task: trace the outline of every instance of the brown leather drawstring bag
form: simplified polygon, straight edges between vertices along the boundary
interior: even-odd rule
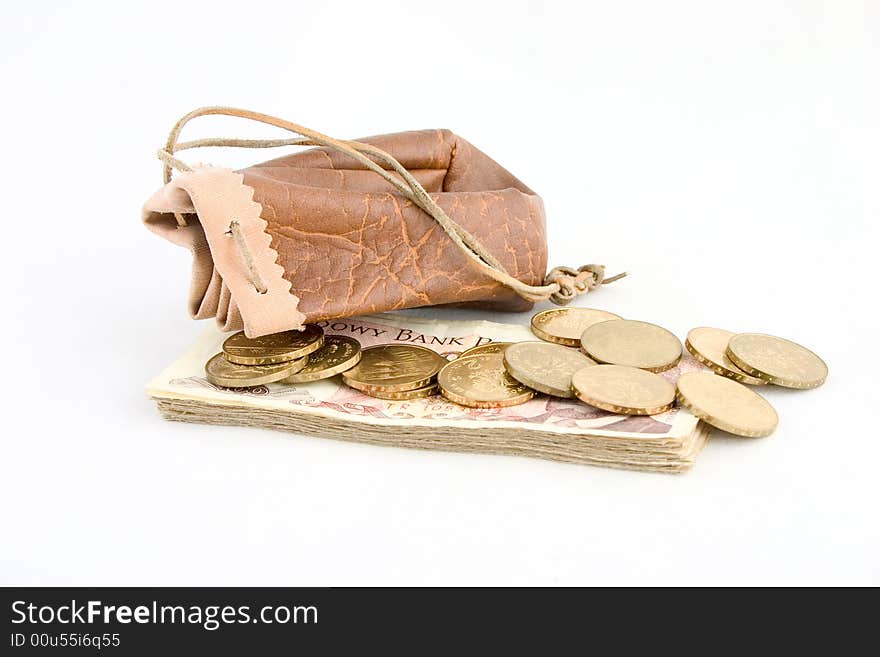
[[[297,328],[309,322],[398,309],[441,304],[465,304],[498,310],[525,311],[535,302],[548,299],[560,304],[613,279],[604,279],[604,267],[557,268],[546,274],[547,250],[544,211],[540,197],[481,151],[446,129],[405,132],[353,141],[337,140],[271,116],[231,108],[213,107],[193,111],[177,122],[159,156],[164,162],[165,184],[144,204],[143,220],[151,230],[192,251],[194,260],[190,288],[190,312],[195,319],[214,317],[225,331],[243,329],[251,337]],[[302,138],[271,140],[213,139],[179,142],[180,131],[191,119],[211,113],[246,118],[295,132]],[[189,167],[175,156],[182,150],[210,146],[264,148],[290,145],[319,146],[237,171],[209,166]]]

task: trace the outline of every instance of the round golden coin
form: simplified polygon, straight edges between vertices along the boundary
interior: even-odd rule
[[[679,403],[697,417],[717,428],[737,435],[749,437],[763,437],[771,434],[778,424],[778,416],[773,407],[761,396],[738,382],[706,371],[686,373],[679,378],[676,395]]]
[[[465,350],[459,356],[459,358],[469,357],[474,355],[490,353],[491,354],[500,354],[512,343],[508,342],[491,342],[475,346]]]
[[[582,334],[588,327],[600,322],[615,319],[622,319],[618,315],[602,310],[587,308],[558,308],[540,312],[534,315],[531,320],[531,330],[535,335],[543,340],[568,346],[579,347]]]
[[[439,388],[435,382],[427,386],[405,391],[393,392],[376,391],[363,394],[379,399],[399,401],[429,397],[438,394]]]
[[[261,365],[288,362],[310,354],[319,349],[323,343],[323,330],[318,326],[307,324],[303,331],[290,330],[254,338],[247,338],[243,332],[238,332],[225,340],[222,349],[229,362],[245,365]]]
[[[575,394],[581,401],[598,408],[616,413],[632,415],[652,415],[664,412],[674,407],[675,387],[661,376],[635,367],[615,365],[596,365],[576,371],[572,378],[572,387]]]
[[[324,343],[322,347],[308,356],[309,361],[305,367],[297,373],[284,379],[282,383],[302,383],[326,379],[351,369],[358,363],[361,357],[361,350],[360,343],[354,338],[336,335],[329,335],[324,337]]]
[[[351,387],[364,391],[397,392],[424,387],[432,382],[437,373],[447,362],[442,356],[427,348],[409,344],[385,344],[363,348],[360,362],[351,369],[343,373],[343,381]]]
[[[527,341],[512,344],[504,351],[503,361],[508,373],[515,379],[530,388],[549,395],[565,398],[573,398],[574,394],[571,388],[572,375],[578,370],[597,364],[577,350],[560,344]]]
[[[673,368],[679,361],[682,354],[682,345],[676,336],[667,330],[654,324],[632,320],[616,319],[597,323],[587,328],[581,336],[581,345],[585,353],[599,363],[620,365],[634,367],[652,372],[660,372]]]
[[[385,386],[365,384],[361,382],[347,378],[344,372],[342,378],[343,382],[348,386],[370,396],[378,397],[383,394],[387,395],[394,392],[403,392],[429,386],[436,382],[436,376],[429,377],[409,384],[405,388],[401,389],[395,386],[386,387]]]
[[[729,342],[726,353],[732,362],[747,373],[773,384],[789,388],[808,389],[817,387],[825,381],[829,370],[823,360],[810,350],[794,342],[770,335],[751,333],[733,335]]]
[[[735,365],[725,354],[729,340],[735,333],[721,329],[706,327],[693,328],[688,334],[685,343],[686,348],[697,360],[717,374],[750,385],[764,385],[766,381],[748,374]]]
[[[502,354],[477,354],[467,358],[460,358],[445,365],[438,375],[438,381],[442,395],[451,401],[460,405],[476,408],[496,408],[512,406],[526,402],[534,396],[535,392],[512,378],[505,369]]]
[[[250,387],[277,382],[299,371],[305,367],[308,361],[307,357],[284,363],[264,365],[241,365],[229,362],[222,352],[212,357],[205,365],[206,377],[210,383],[219,386],[233,388]]]

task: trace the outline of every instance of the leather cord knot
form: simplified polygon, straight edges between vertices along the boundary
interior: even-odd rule
[[[558,305],[567,305],[577,296],[596,288],[605,282],[605,267],[602,265],[588,264],[575,269],[570,267],[562,266],[555,267],[545,276],[544,285],[558,285],[558,290],[549,296],[549,300]]]

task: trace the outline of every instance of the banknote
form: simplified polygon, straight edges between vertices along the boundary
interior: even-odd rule
[[[526,403],[506,408],[476,409],[459,406],[439,396],[403,401],[380,400],[343,385],[339,377],[301,384],[274,384],[234,390],[213,385],[204,378],[204,363],[216,352],[227,335],[212,327],[205,331],[191,348],[148,384],[147,391],[167,419],[224,424],[267,426],[303,434],[406,447],[527,455],[558,460],[652,470],[681,471],[690,467],[708,437],[708,430],[685,409],[677,408],[656,416],[624,416],[603,411],[575,400],[538,396]],[[428,347],[450,360],[469,347],[496,341],[513,342],[536,339],[527,326],[480,321],[431,320],[391,313],[321,322],[324,333],[353,336],[365,347],[380,344],[412,344]],[[681,374],[703,367],[688,355],[675,368],[661,374],[673,383]]]

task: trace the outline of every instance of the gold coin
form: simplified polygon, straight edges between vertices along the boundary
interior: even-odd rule
[[[430,385],[411,390],[392,392],[377,391],[365,393],[372,397],[381,399],[398,401],[429,397],[438,393],[438,386],[435,382]]]
[[[448,361],[432,350],[415,345],[395,344],[384,344],[363,349],[360,362],[351,369],[343,373],[343,380],[347,385],[363,391],[398,392],[423,387],[432,382],[437,373]]]
[[[706,371],[686,373],[679,378],[676,396],[680,403],[694,415],[715,427],[733,434],[749,437],[762,437],[771,434],[778,424],[778,416],[773,407],[760,395],[739,383]]]
[[[520,342],[511,345],[504,351],[503,361],[508,373],[516,380],[532,389],[554,396],[573,399],[574,394],[571,388],[572,375],[578,370],[597,364],[577,350],[566,346],[544,342]]]
[[[496,354],[503,353],[506,347],[513,343],[507,342],[490,342],[484,344],[472,347],[462,352],[459,356],[459,358],[469,357],[475,355],[487,353]]]
[[[706,327],[693,328],[688,334],[685,343],[686,348],[701,363],[718,374],[750,385],[764,385],[766,381],[748,374],[735,365],[726,355],[727,344],[734,333],[721,329]]]
[[[302,383],[326,379],[346,371],[356,365],[361,357],[361,350],[360,343],[354,338],[336,335],[329,335],[324,337],[324,343],[322,347],[308,356],[309,361],[301,371],[284,379],[282,383]]]
[[[505,369],[502,355],[489,353],[460,358],[445,365],[438,375],[438,381],[442,395],[454,403],[473,408],[493,408],[508,407],[526,402],[534,396],[535,392],[512,378]]]
[[[205,370],[208,381],[217,386],[236,388],[257,386],[277,382],[299,371],[305,367],[308,361],[307,357],[284,363],[264,365],[242,365],[229,362],[222,352],[212,357],[205,365]]]
[[[576,371],[572,378],[572,388],[578,398],[588,404],[598,408],[616,413],[632,415],[652,415],[664,412],[674,407],[675,387],[661,376],[635,367],[615,365],[596,365]]]
[[[662,372],[675,366],[680,360],[682,353],[682,346],[677,337],[667,330],[654,324],[632,320],[617,319],[600,322],[587,328],[581,337],[581,345],[585,353],[597,362],[634,367],[652,372]]]
[[[230,362],[245,365],[261,365],[279,363],[295,360],[312,353],[321,347],[323,343],[323,331],[320,327],[309,324],[301,331],[291,330],[254,338],[247,338],[243,332],[239,332],[226,339],[223,344],[223,351]]]
[[[824,382],[829,371],[823,360],[810,350],[796,343],[774,336],[752,333],[736,334],[730,339],[726,353],[732,362],[749,374],[779,386],[801,389],[816,388]]]
[[[395,386],[385,386],[365,384],[361,382],[347,378],[344,372],[342,378],[343,382],[348,386],[361,392],[369,396],[378,396],[382,394],[386,395],[395,392],[403,392],[428,386],[436,383],[436,377],[430,377],[420,380],[414,382],[401,389]]]
[[[582,334],[588,327],[600,322],[615,319],[621,319],[618,315],[602,310],[587,308],[560,308],[543,311],[534,315],[531,320],[531,330],[535,335],[543,340],[568,346],[579,347]]]

